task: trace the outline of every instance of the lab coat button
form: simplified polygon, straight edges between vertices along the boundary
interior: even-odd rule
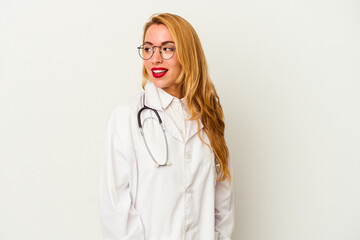
[[[188,159],[192,158],[191,157],[191,153],[190,152],[186,152],[185,154],[185,158]]]
[[[187,224],[184,228],[184,232],[188,232],[190,230],[190,226],[188,225]]]

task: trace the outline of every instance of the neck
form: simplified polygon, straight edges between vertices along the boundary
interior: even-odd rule
[[[176,87],[171,89],[169,88],[161,88],[169,94],[179,99],[180,99],[184,96],[182,96],[180,87]]]

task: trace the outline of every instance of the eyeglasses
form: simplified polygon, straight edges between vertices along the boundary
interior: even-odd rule
[[[146,43],[138,47],[137,47],[139,55],[142,59],[146,60],[150,59],[153,55],[156,47],[159,48],[160,53],[161,57],[165,60],[169,60],[170,59],[174,56],[175,50],[175,44],[171,42],[167,42],[160,46],[155,46],[149,43]]]

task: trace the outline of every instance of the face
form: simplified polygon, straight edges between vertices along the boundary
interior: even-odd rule
[[[151,81],[153,82],[155,86],[162,89],[172,95],[176,97],[180,98],[180,90],[179,86],[175,84],[175,82],[181,71],[181,67],[176,51],[171,59],[166,60],[161,57],[159,48],[155,47],[154,52],[151,58],[147,60],[144,60],[144,65]],[[174,47],[174,41],[168,29],[165,25],[161,24],[154,24],[149,27],[146,33],[144,42],[152,44],[154,46],[162,46],[163,43],[168,42],[172,42]]]

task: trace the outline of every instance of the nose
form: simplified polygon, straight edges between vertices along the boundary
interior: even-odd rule
[[[158,47],[154,47],[154,52],[152,58],[151,58],[153,63],[155,64],[158,63],[162,63],[163,59],[161,56],[160,52],[160,48]]]

